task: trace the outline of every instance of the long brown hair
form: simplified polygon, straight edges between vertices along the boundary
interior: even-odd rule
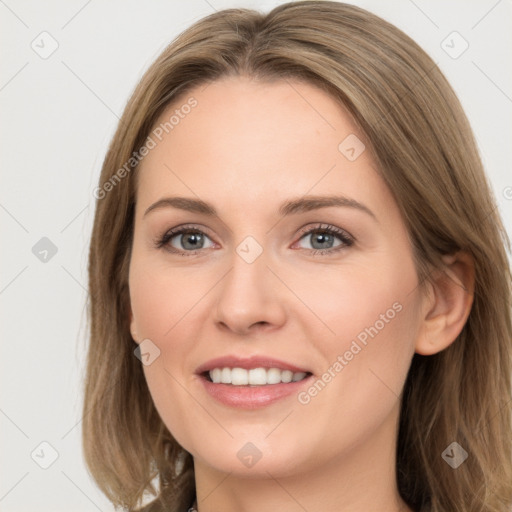
[[[103,164],[99,185],[95,192],[97,202],[89,256],[90,334],[86,372],[83,429],[83,446],[86,463],[97,484],[114,504],[132,510],[142,506],[144,496],[158,497],[147,510],[181,511],[191,503],[195,492],[192,456],[178,445],[159,417],[151,398],[129,329],[128,273],[133,232],[139,150],[143,147],[163,110],[197,86],[230,75],[245,75],[257,80],[302,79],[322,88],[347,108],[367,137],[379,171],[396,199],[412,241],[420,281],[429,279],[431,268],[442,268],[440,256],[462,250],[473,257],[476,281],[472,309],[462,332],[448,348],[432,356],[414,355],[402,395],[396,474],[400,495],[414,509],[430,502],[432,512],[505,512],[512,504],[512,368],[511,275],[506,250],[510,247],[466,117],[457,98],[438,67],[416,43],[394,26],[359,7],[331,1],[300,1],[280,5],[266,15],[250,9],[227,9],[203,18],[180,35],[162,53],[144,75],[127,104]],[[470,456],[455,470],[444,461],[441,453],[455,440]]]

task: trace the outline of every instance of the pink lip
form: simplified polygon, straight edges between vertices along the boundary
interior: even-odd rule
[[[277,368],[297,372],[312,373],[307,370],[283,361],[263,356],[254,356],[246,358],[242,358],[232,355],[210,360],[198,367],[196,373],[200,376],[200,380],[207,393],[215,399],[224,404],[233,407],[247,409],[254,409],[269,405],[299,391],[299,389],[310,383],[313,375],[309,375],[303,380],[295,382],[258,386],[245,385],[239,386],[211,382],[205,377],[205,373],[215,368],[242,368],[246,369],[261,368]]]
[[[206,379],[203,375],[200,379],[205,389],[213,398],[226,405],[233,407],[245,409],[254,409],[269,405],[294,393],[297,394],[300,389],[309,384],[314,375],[310,375],[304,379],[296,382],[284,383],[260,386],[235,386],[227,384],[215,384]]]
[[[196,372],[198,375],[216,368],[236,368],[250,369],[262,367],[267,368],[278,368],[284,370],[289,370],[293,372],[304,372],[308,374],[309,370],[301,368],[283,361],[264,356],[254,356],[243,358],[232,355],[216,358],[208,361],[197,368]]]

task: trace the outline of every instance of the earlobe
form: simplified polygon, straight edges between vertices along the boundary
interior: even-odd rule
[[[460,252],[455,254],[443,257],[445,265],[444,269],[440,271],[434,271],[432,283],[428,283],[428,290],[423,303],[421,323],[416,344],[416,353],[423,355],[432,355],[445,349],[455,340],[462,330],[468,318],[473,301],[474,287],[474,262],[468,253]]]

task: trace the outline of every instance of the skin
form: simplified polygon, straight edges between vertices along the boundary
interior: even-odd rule
[[[367,142],[344,109],[328,95],[312,85],[297,81],[257,82],[245,77],[228,78],[195,89],[161,115],[163,122],[192,95],[199,103],[143,160],[138,184],[133,247],[129,273],[132,336],[137,343],[149,338],[161,353],[144,371],[157,411],[178,442],[194,456],[199,512],[277,511],[410,511],[396,491],[395,455],[401,391],[414,353],[433,354],[447,347],[462,329],[470,310],[473,273],[470,259],[462,253],[446,259],[447,273],[434,273],[435,282],[420,290],[408,235],[394,199],[378,173]],[[288,361],[321,377],[350,347],[353,340],[397,303],[402,308],[326,386],[306,404],[300,404],[295,394],[264,408],[243,411],[220,404],[207,394],[194,370],[211,358],[232,354],[243,356],[261,354]],[[366,205],[376,217],[354,208],[333,206],[283,217],[278,214],[280,203],[308,195],[344,195]],[[189,223],[206,234],[198,251],[187,249],[190,238],[177,235],[167,245],[191,255],[183,256],[155,246],[155,241],[173,227]],[[333,253],[342,242],[335,236],[323,253],[311,254],[319,246],[318,237],[301,234],[301,227],[314,228],[326,223],[347,231],[356,242]],[[163,206],[143,215],[149,206],[166,196],[182,196],[205,201],[216,207],[218,217]],[[355,134],[368,148],[354,161],[349,161],[337,147],[349,134]],[[250,265],[235,252],[238,246],[248,236],[254,237],[263,252]],[[248,441],[261,452],[261,460],[247,468],[236,455]]]

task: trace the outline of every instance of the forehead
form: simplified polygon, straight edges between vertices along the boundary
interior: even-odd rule
[[[356,160],[350,159],[343,152],[346,139],[359,152],[367,140],[355,124],[346,109],[327,93],[316,86],[302,81],[285,79],[272,82],[262,82],[243,77],[229,77],[196,88],[180,96],[160,117],[150,135],[156,144],[142,161],[139,170],[138,200],[146,206],[169,192],[188,196],[195,195],[226,203],[238,197],[247,207],[289,197],[310,193],[342,192],[355,198],[364,196],[373,187],[375,193],[386,192],[377,174],[369,151],[364,150]]]

